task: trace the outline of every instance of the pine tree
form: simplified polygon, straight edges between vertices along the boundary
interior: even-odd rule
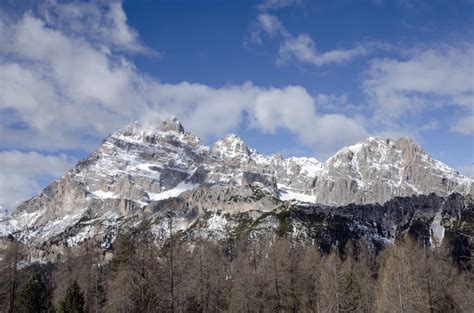
[[[36,273],[23,285],[19,292],[19,297],[18,301],[17,312],[54,312],[54,308],[51,301],[51,295],[49,291],[45,285],[40,274]]]
[[[81,313],[85,312],[84,307],[85,302],[83,293],[80,288],[76,281],[72,281],[69,286],[66,292],[66,296],[60,305],[60,313]]]

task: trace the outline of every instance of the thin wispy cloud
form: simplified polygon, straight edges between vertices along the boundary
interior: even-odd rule
[[[372,49],[370,45],[362,45],[349,49],[337,49],[324,52],[318,51],[316,44],[308,34],[300,34],[296,37],[289,37],[284,40],[279,49],[277,63],[286,63],[292,61],[298,62],[302,64],[309,65],[320,66],[332,64],[339,64],[349,62],[355,58],[362,56],[368,55]]]
[[[279,9],[290,6],[295,5],[299,5],[303,4],[304,0],[267,0],[258,5],[259,10]]]
[[[284,64],[294,62],[303,65],[307,65],[319,67],[325,65],[346,63],[358,57],[368,55],[377,48],[387,48],[383,44],[372,42],[360,44],[348,49],[340,48],[323,52],[318,49],[316,43],[309,34],[303,33],[296,35],[291,34],[277,16],[264,11],[258,14],[256,23],[252,32],[251,37],[253,41],[262,44],[264,40],[263,37],[266,36],[271,39],[276,39],[281,41],[276,60],[276,64]]]
[[[474,135],[474,114],[472,114],[472,109],[471,111],[471,115],[461,117],[451,126],[450,130],[453,132],[459,133],[467,136],[471,136]]]

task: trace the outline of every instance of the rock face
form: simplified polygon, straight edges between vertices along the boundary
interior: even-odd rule
[[[383,203],[396,196],[409,196],[415,194],[428,194],[432,192],[444,196],[454,192],[465,194],[471,193],[472,180],[459,174],[442,163],[432,158],[418,145],[408,138],[402,138],[396,141],[371,137],[362,142],[352,146],[344,148],[326,161],[323,174],[318,177],[315,187],[316,202],[333,205],[347,204],[352,202],[357,204],[372,203]]]
[[[208,212],[219,212],[232,215],[250,212],[257,215],[272,211],[291,200],[296,200],[329,206],[341,206],[351,204],[383,204],[393,198],[433,193],[444,198],[454,192],[466,195],[472,192],[472,180],[461,175],[440,162],[433,159],[418,145],[409,139],[403,138],[396,141],[371,137],[353,146],[344,148],[323,163],[313,158],[293,158],[285,159],[278,155],[266,156],[249,147],[237,135],[230,135],[217,142],[211,147],[202,144],[199,138],[185,130],[177,119],[170,119],[156,125],[135,122],[110,135],[98,149],[62,177],[47,187],[38,195],[22,204],[7,218],[0,218],[0,236],[15,233],[18,237],[42,245],[57,241],[73,244],[91,236],[103,236],[107,242],[120,224],[134,223],[145,218],[155,219],[165,210],[173,208],[183,217],[180,226],[182,230],[187,229]]]

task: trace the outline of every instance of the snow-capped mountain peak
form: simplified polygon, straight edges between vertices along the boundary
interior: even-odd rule
[[[122,128],[112,135],[128,137],[138,140],[146,140],[146,138],[152,137],[157,135],[161,133],[168,133],[185,134],[184,128],[177,118],[175,117],[159,121],[136,121]]]
[[[248,193],[248,186],[259,186],[271,200],[267,203],[271,209],[276,201],[296,200],[331,205],[384,203],[396,196],[406,196],[434,193],[445,196],[453,192],[464,194],[473,193],[472,180],[462,175],[430,157],[419,145],[406,138],[395,140],[371,137],[359,143],[342,149],[324,163],[313,158],[297,157],[286,159],[276,156],[267,156],[252,149],[237,135],[231,134],[218,141],[211,147],[201,144],[200,138],[186,131],[176,117],[159,123],[135,122],[110,135],[96,151],[80,162],[69,172],[46,188],[38,195],[20,205],[12,214],[10,220],[1,222],[0,233],[39,227],[44,230],[41,241],[50,238],[72,223],[76,223],[85,214],[108,220],[112,218],[129,217],[146,212],[157,201],[162,201],[190,193],[194,203],[205,203],[214,199],[209,209],[229,210],[232,214],[252,207],[254,199]],[[245,205],[240,202],[232,206],[236,199],[241,199]],[[210,190],[211,185],[220,188]],[[268,208],[258,207],[260,211]]]
[[[455,191],[465,194],[471,192],[472,181],[428,155],[419,145],[409,138],[403,137],[397,140],[386,139],[378,137],[370,137],[354,145],[343,148],[325,162],[325,178],[334,184],[353,184],[352,190],[347,197],[352,199],[357,203],[363,203],[368,200],[382,203],[393,196],[400,196],[416,194],[426,194],[433,192],[441,195],[445,195]],[[335,204],[336,195],[328,197],[321,196],[316,200]],[[340,194],[340,198],[344,198],[344,191],[337,188],[332,188]],[[453,184],[446,182],[448,181],[456,182]]]
[[[247,158],[251,156],[251,151],[245,142],[238,135],[234,134],[229,134],[222,139],[218,141],[212,146],[211,151],[221,157],[228,158],[236,158],[240,157]]]
[[[173,118],[166,119],[162,122],[160,126],[160,130],[166,132],[171,131],[179,133],[185,133],[184,128],[180,122],[176,117],[171,117]]]
[[[300,167],[301,171],[311,177],[316,177],[320,175],[323,169],[323,165],[320,161],[315,158],[307,157],[289,157],[288,161],[297,165]]]

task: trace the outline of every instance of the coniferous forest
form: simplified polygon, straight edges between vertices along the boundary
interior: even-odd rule
[[[91,241],[66,251],[54,264],[30,264],[25,262],[26,250],[19,242],[11,240],[2,253],[0,302],[1,312],[471,312],[474,305],[471,264],[468,251],[460,251],[454,242],[436,248],[427,247],[409,237],[395,241],[378,251],[365,239],[354,242],[349,241],[340,249],[323,252],[311,242],[273,235],[247,236],[238,239],[187,241],[177,236],[168,237],[165,243],[158,245],[149,228],[143,227],[139,231],[118,233],[111,252],[105,253]]]

